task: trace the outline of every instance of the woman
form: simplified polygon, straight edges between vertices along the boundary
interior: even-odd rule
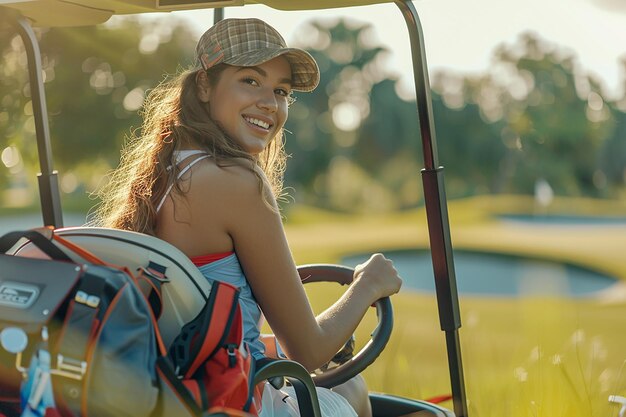
[[[402,283],[391,262],[378,253],[355,269],[353,282],[342,297],[326,311],[315,317],[305,294],[287,243],[276,200],[280,196],[285,159],[282,130],[287,117],[292,91],[312,91],[319,82],[319,71],[313,58],[306,51],[287,47],[282,37],[272,27],[257,19],[226,19],[216,24],[201,37],[196,48],[197,67],[158,87],[150,94],[145,107],[142,135],[129,144],[108,188],[104,191],[99,216],[103,225],[151,234],[171,243],[191,258],[207,278],[223,280],[240,287],[244,324],[244,337],[255,357],[264,355],[264,347],[259,338],[259,321],[262,311],[287,356],[311,370],[328,362],[350,337],[367,310],[377,299],[397,293]],[[324,415],[371,415],[365,384],[360,376],[332,390],[319,389],[320,403]],[[298,415],[295,402],[269,386],[264,390],[262,415]]]

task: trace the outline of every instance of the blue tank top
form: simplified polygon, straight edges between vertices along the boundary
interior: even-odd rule
[[[200,271],[209,282],[218,281],[224,282],[235,286],[240,289],[239,303],[242,311],[244,341],[247,343],[254,358],[258,359],[264,356],[265,349],[263,344],[260,340],[260,327],[261,311],[254,296],[235,253],[226,257],[199,267]]]
[[[223,258],[198,267],[201,272],[209,282],[216,280],[234,285],[240,289],[239,303],[242,311],[243,331],[244,340],[249,346],[252,356],[258,359],[264,356],[265,348],[263,344],[260,340],[260,326],[261,312],[259,307],[244,274],[236,254],[233,254]],[[198,150],[184,150],[175,152],[176,164],[191,156],[201,155],[192,161],[180,171],[177,178],[179,179],[198,162],[211,156],[204,151]],[[174,184],[171,183],[165,193],[155,210],[159,212],[166,200]]]

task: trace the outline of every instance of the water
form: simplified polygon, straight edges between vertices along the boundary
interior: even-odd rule
[[[17,216],[0,216],[0,235],[4,234],[11,231],[20,230],[43,226],[43,216],[39,213],[28,213]],[[86,220],[86,216],[84,214],[74,213],[63,213],[63,217],[64,227],[75,226],[80,226],[84,224]]]
[[[592,270],[572,265],[549,261],[515,256],[455,250],[454,260],[457,282],[457,289],[460,294],[469,294],[495,296],[537,295],[563,295],[575,297],[588,296],[611,287],[617,280]],[[397,269],[404,280],[404,288],[420,291],[434,292],[435,288],[430,251],[390,251],[385,255],[394,260]],[[16,216],[0,216],[0,235],[10,231],[43,226],[42,216],[38,212]],[[77,213],[63,213],[64,226],[79,226],[85,223],[85,215]],[[367,259],[370,255],[356,255],[342,259],[342,263],[349,266],[355,266]]]
[[[455,250],[453,255],[459,294],[495,296],[519,296],[540,295],[580,297],[593,295],[614,285],[617,280],[592,270],[572,265],[544,260],[528,258],[517,256]],[[420,291],[435,292],[431,255],[429,251],[397,251],[384,253],[388,258],[392,259],[404,282],[404,288]],[[349,266],[355,266],[367,259],[370,255],[357,255],[344,258],[341,262]]]
[[[626,225],[626,217],[622,216],[589,216],[567,215],[558,215],[554,214],[546,215],[507,214],[506,214],[497,216],[500,219],[517,223],[543,224],[564,225]]]

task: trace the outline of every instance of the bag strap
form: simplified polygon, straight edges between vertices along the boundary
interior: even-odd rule
[[[80,246],[58,235],[53,233],[52,235],[52,239],[62,245],[88,262],[97,265],[118,267],[105,262],[101,259],[91,252]]]
[[[73,262],[63,251],[53,244],[51,240],[53,235],[47,236],[43,233],[49,234],[45,231],[52,231],[49,229],[33,229],[29,230],[8,232],[0,238],[0,252],[4,254],[10,250],[20,239],[24,238],[30,241],[52,259],[62,261]]]
[[[137,286],[146,298],[152,309],[157,320],[160,318],[162,311],[162,306],[163,302],[162,297],[162,287],[163,283],[169,282],[166,273],[166,267],[150,260],[147,267],[140,267],[137,276]]]
[[[109,300],[101,298],[106,281],[98,275],[91,274],[88,269],[80,282],[74,298],[70,303],[61,334],[58,341],[58,354],[56,360],[57,374],[65,377],[58,378],[59,388],[67,402],[66,406],[77,416],[82,415],[82,392],[85,386],[83,379],[87,377],[88,355],[89,348],[97,334],[94,325],[107,309]]]
[[[200,313],[191,321],[184,326],[179,334],[170,346],[169,355],[176,367],[176,373],[184,378],[190,378],[203,363],[215,354],[218,349],[230,340],[232,326],[239,321],[239,329],[234,333],[239,336],[239,343],[241,340],[241,319],[238,302],[240,290],[236,287],[220,281],[214,281],[209,298]]]

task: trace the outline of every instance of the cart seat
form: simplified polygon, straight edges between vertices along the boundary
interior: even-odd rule
[[[165,275],[168,281],[162,285],[162,297],[163,305],[162,314],[158,322],[164,343],[168,347],[184,325],[196,317],[205,304],[211,290],[211,285],[189,258],[174,246],[158,238],[136,232],[107,228],[85,227],[70,227],[55,230],[55,233],[91,252],[106,262],[127,267],[133,272],[142,267],[146,269],[151,261],[165,268]],[[41,252],[31,243],[25,243],[14,252],[17,256],[40,257]],[[72,253],[67,254],[78,262],[85,262]],[[67,251],[63,246],[57,245],[61,249]]]

